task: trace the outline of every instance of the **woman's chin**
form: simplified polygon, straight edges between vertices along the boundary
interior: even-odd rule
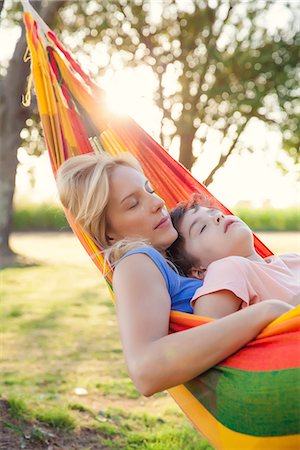
[[[151,244],[157,249],[162,250],[164,251],[168,249],[174,242],[177,239],[178,235],[177,231],[176,231],[173,227],[168,230],[163,230],[166,232],[162,232],[159,237],[157,235],[157,239]]]

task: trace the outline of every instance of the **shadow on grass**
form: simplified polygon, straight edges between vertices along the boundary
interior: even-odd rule
[[[27,257],[23,255],[17,254],[11,253],[13,254],[5,255],[1,255],[0,260],[0,269],[13,268],[22,268],[35,267],[43,265],[41,262],[35,259]]]

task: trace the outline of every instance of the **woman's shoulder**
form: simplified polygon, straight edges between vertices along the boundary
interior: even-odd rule
[[[163,255],[157,250],[153,247],[148,245],[143,245],[145,246],[140,246],[134,249],[130,250],[123,255],[118,262],[122,261],[124,259],[129,257],[133,255],[142,254],[149,256],[152,259],[156,262],[156,261],[167,265],[167,262]]]
[[[115,267],[115,271],[123,267],[127,267],[129,270],[134,268],[136,272],[137,264],[141,270],[143,265],[149,265],[149,258],[152,263],[156,266],[161,273],[165,281],[168,288],[170,288],[171,272],[173,272],[164,256],[157,250],[150,246],[146,245],[144,246],[140,246],[125,253],[120,259],[117,263]],[[146,256],[146,259],[140,258],[137,262],[136,258],[140,256]]]
[[[139,253],[154,254],[159,256],[163,258],[163,257],[160,252],[150,245],[148,245],[144,244],[146,245],[141,245],[138,247],[134,249],[128,251],[124,256],[132,254]]]

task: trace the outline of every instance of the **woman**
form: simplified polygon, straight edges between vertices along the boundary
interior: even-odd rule
[[[185,278],[186,285],[182,286],[182,280],[178,279],[179,292],[171,293],[161,261],[157,264],[158,258],[166,255],[166,249],[177,239],[177,233],[172,224],[163,200],[157,196],[135,159],[126,155],[113,158],[107,155],[86,154],[71,158],[62,165],[57,176],[57,183],[60,197],[63,204],[70,212],[75,220],[92,238],[97,245],[105,249],[110,262],[116,262],[123,256],[114,269],[113,284],[117,307],[117,315],[124,353],[129,373],[138,390],[146,396],[185,382],[204,372],[248,343],[269,323],[292,307],[280,301],[272,300],[264,302],[214,322],[168,336],[169,317],[174,295],[181,295],[190,284],[195,291],[197,279]],[[154,247],[155,257],[148,250],[146,243]]]

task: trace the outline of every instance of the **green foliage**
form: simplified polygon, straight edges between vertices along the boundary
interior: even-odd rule
[[[39,204],[35,205],[33,204],[30,204],[18,207],[14,210],[13,220],[13,230],[17,231],[32,230],[46,231],[47,230],[66,230],[70,229],[67,220],[63,211],[60,207],[55,205]]]
[[[71,1],[63,2],[52,24],[61,39],[72,51],[78,59],[89,57],[96,47],[101,57],[91,60],[90,71],[99,82],[110,71],[146,65],[152,70],[157,80],[158,89],[155,95],[155,101],[163,114],[161,136],[164,146],[169,147],[175,134],[181,138],[180,161],[189,168],[202,152],[209,151],[210,135],[213,129],[221,152],[214,167],[204,181],[208,186],[216,172],[234,151],[238,153],[245,149],[256,151],[243,138],[243,131],[251,121],[259,120],[282,133],[282,147],[294,162],[299,162],[300,129],[299,102],[299,10],[297,2],[272,2],[265,0],[259,2],[217,1],[192,0],[188,2],[176,2],[169,0],[154,3],[149,0],[104,0],[100,2],[91,0],[83,2]],[[30,154],[38,154],[44,149],[36,135],[37,125],[36,115],[27,121],[27,129],[21,133],[24,146]],[[20,3],[7,0],[3,13],[5,23],[17,23],[22,15]],[[285,19],[285,26],[272,24],[272,16],[281,14]],[[171,85],[167,79],[171,72],[174,80]],[[278,165],[285,171],[288,165],[282,162]],[[42,3],[36,1],[35,8],[42,9]],[[197,152],[192,152],[193,142],[197,144]]]
[[[70,33],[78,37],[78,44],[74,46],[74,51],[90,53],[96,41],[100,43],[106,64],[98,68],[99,75],[103,75],[109,59],[111,69],[144,64],[151,68],[157,79],[156,103],[163,113],[161,138],[168,149],[174,135],[179,135],[181,142],[180,161],[189,168],[200,153],[208,148],[210,131],[214,130],[219,141],[220,155],[213,171],[205,180],[208,185],[217,169],[222,166],[233,150],[239,152],[246,148],[252,150],[247,142],[242,141],[242,133],[249,122],[258,119],[270,126],[282,131],[283,147],[294,161],[299,161],[299,97],[298,93],[299,79],[298,57],[299,45],[299,9],[296,4],[281,2],[279,6],[266,0],[261,2],[231,2],[217,1],[213,3],[204,0],[179,3],[167,0],[157,5],[160,16],[153,20],[153,9],[150,1],[118,0],[105,0],[101,2],[78,2],[69,9],[69,28],[64,27],[66,36]],[[270,26],[274,14],[283,14],[287,21],[284,27]],[[192,153],[192,141],[198,141],[198,153],[195,157]],[[168,77],[172,72],[174,80],[169,87]],[[62,12],[61,19],[67,16],[67,9]]]
[[[259,230],[270,231],[300,231],[300,214],[299,209],[295,208],[279,209],[266,208],[262,209],[238,208],[233,212],[237,215],[249,225],[249,227],[255,231]],[[69,226],[65,217],[63,210],[57,206],[45,205],[29,205],[17,208],[14,214],[13,220],[14,226],[14,230],[19,231],[32,231],[36,230],[41,231],[49,230],[54,231],[68,230]],[[15,313],[18,314],[17,310]]]
[[[299,209],[295,208],[281,209],[273,209],[269,208],[261,209],[241,209],[236,209],[235,214],[243,220],[252,230],[257,231],[300,231],[300,213]]]

